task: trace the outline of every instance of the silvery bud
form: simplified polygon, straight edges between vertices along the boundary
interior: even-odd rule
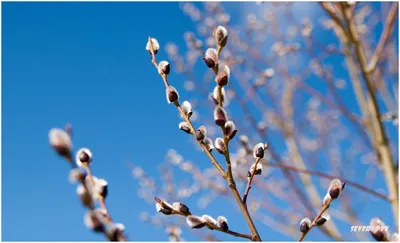
[[[170,72],[170,64],[166,61],[161,61],[158,66],[158,71],[160,75],[164,75],[162,74],[168,75]]]
[[[189,103],[191,102],[185,101],[182,104],[182,109],[185,115],[189,118],[191,117],[193,113],[191,104]]]
[[[224,126],[227,120],[227,115],[224,109],[218,106],[214,110],[214,117],[215,123],[219,126]]]
[[[156,210],[159,212],[163,213],[165,215],[170,215],[172,214],[172,210],[169,208],[164,207],[161,205],[162,204],[157,202],[156,205]]]
[[[385,226],[384,222],[379,218],[372,218],[370,222],[370,226],[373,226],[371,231],[370,232],[370,233],[376,241],[387,241],[388,239],[388,231],[383,228],[386,228],[382,226]]]
[[[219,103],[219,86],[215,86],[215,87],[212,94],[211,95],[211,99],[214,103],[214,104],[218,105]],[[221,87],[221,95],[222,93],[221,100],[221,101],[223,105],[225,100],[226,94],[224,87]]]
[[[181,213],[185,215],[191,215],[189,208],[185,205],[179,202],[174,202],[172,205],[173,210],[174,210]]]
[[[179,129],[189,134],[191,134],[191,130],[189,126],[186,122],[180,122],[179,125]]]
[[[223,231],[227,231],[229,229],[228,224],[228,223],[227,219],[223,216],[219,216],[217,219],[218,223],[218,225]]]
[[[311,220],[308,218],[303,218],[300,223],[300,230],[302,233],[306,233],[310,228],[311,224]]]
[[[256,163],[253,163],[249,171],[248,172],[248,177],[251,177],[252,174],[255,169],[254,175],[261,175],[262,173],[262,165],[261,163],[257,163],[257,166]]]
[[[212,140],[210,138],[206,137],[203,141],[204,144],[210,153],[212,150],[213,148],[214,150],[214,146]]]
[[[98,199],[96,198],[102,197],[104,200],[107,196],[108,192],[108,183],[106,180],[97,178],[98,177],[92,176],[92,178],[86,177],[85,182],[84,182],[88,190],[92,193],[92,197]],[[94,181],[94,185],[93,183]]]
[[[218,62],[218,54],[216,49],[212,48],[208,48],[205,53],[205,57],[203,57],[204,62],[206,63],[207,67],[211,68],[215,67]]]
[[[330,218],[330,215],[329,214],[325,212],[325,213],[322,214],[320,218],[318,218],[315,222],[317,226],[321,226],[327,222]]]
[[[341,192],[344,188],[345,187],[345,183],[341,184],[343,183],[338,179],[333,179],[335,180],[332,180],[328,189],[328,192],[332,198],[333,199],[334,199],[338,198]]]
[[[186,221],[189,226],[190,227],[194,229],[198,229],[203,227],[205,226],[205,222],[201,217],[195,216],[191,215],[193,216],[188,216],[186,219]]]
[[[166,94],[167,100],[169,104],[174,102],[178,100],[179,99],[179,95],[176,89],[172,86],[168,86],[166,89]]]
[[[216,76],[216,79],[215,79],[218,86],[224,86],[228,84],[230,76],[230,69],[226,64],[221,72],[220,70]]]
[[[76,154],[76,162],[79,167],[85,167],[89,166],[92,161],[92,153],[89,149],[85,148],[81,148]]]
[[[225,123],[225,134],[229,139],[230,140],[234,138],[237,132],[236,127],[235,129],[235,125],[233,121],[229,121]]]
[[[207,223],[214,225],[218,224],[217,223],[217,222],[214,218],[210,216],[205,214],[206,215],[202,215],[202,219]]]
[[[202,215],[202,219],[206,222],[206,224],[216,225],[217,223],[217,221],[212,217],[208,215]],[[207,225],[208,228],[212,230],[214,230],[214,228],[210,227]]]
[[[324,198],[323,201],[322,206],[325,206],[329,204],[327,203],[330,203],[332,199],[329,193],[327,193]]]
[[[253,154],[254,158],[262,158],[264,157],[264,153],[265,145],[263,143],[259,143],[255,145],[253,150]]]
[[[221,138],[217,138],[215,141],[215,147],[217,151],[221,154],[224,154],[226,150],[224,140]]]
[[[151,38],[151,43],[149,40],[146,45],[146,50],[150,52],[148,53],[151,53],[151,47],[153,50],[155,55],[156,54],[157,54],[158,51],[160,46],[159,45],[158,41],[154,38]]]
[[[196,134],[196,138],[198,141],[202,141],[206,136],[207,134],[206,127],[204,126],[200,126],[197,131]]]
[[[71,152],[72,148],[72,142],[69,134],[65,131],[61,129],[57,128],[54,128],[49,131],[49,140],[50,144],[53,148],[60,156],[64,157],[69,160],[72,160]]]
[[[228,37],[228,32],[226,28],[222,26],[218,26],[218,27],[214,29],[213,34],[213,35],[218,46],[222,48],[226,45]]]

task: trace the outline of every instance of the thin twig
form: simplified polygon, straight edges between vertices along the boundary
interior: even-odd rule
[[[250,177],[248,177],[248,180],[244,195],[243,196],[243,202],[246,206],[246,202],[247,200],[248,194],[251,188],[251,184],[255,175],[257,166],[261,159],[260,157],[257,157],[254,165],[253,171],[251,173]]]
[[[311,224],[309,228],[306,232],[302,233],[301,237],[298,240],[298,242],[301,242],[305,237],[311,230],[315,225],[316,227],[316,223],[317,221],[322,215],[329,207],[331,203],[334,200],[330,199],[329,200],[326,204],[326,205],[322,207],[320,211]]]

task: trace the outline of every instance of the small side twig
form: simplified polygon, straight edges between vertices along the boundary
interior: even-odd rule
[[[251,188],[251,185],[256,172],[256,169],[258,164],[261,160],[260,156],[259,158],[258,156],[256,159],[254,168],[251,173],[250,177],[248,177],[248,180],[244,195],[243,196],[243,203],[246,205],[248,194]]]
[[[305,237],[311,230],[315,225],[316,227],[316,223],[317,221],[329,207],[331,203],[333,200],[334,199],[329,199],[328,203],[324,206],[322,207],[320,211],[311,224],[309,228],[306,232],[302,233],[301,237],[298,240],[298,242],[301,242]]]

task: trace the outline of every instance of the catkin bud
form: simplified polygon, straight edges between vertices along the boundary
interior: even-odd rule
[[[332,180],[328,189],[328,193],[329,193],[332,199],[334,199],[338,198],[341,192],[344,187],[345,183],[344,186],[341,181],[339,179],[336,179]]]
[[[203,227],[205,226],[205,222],[201,217],[195,216],[191,215],[193,216],[188,216],[186,219],[186,221],[189,226],[190,227],[194,229],[198,229]]]
[[[224,140],[221,138],[217,138],[215,141],[215,147],[217,151],[221,154],[224,154],[226,150]]]
[[[212,94],[211,93],[211,98],[214,103],[214,104],[218,105],[219,103],[219,96],[220,98],[219,91],[220,86],[219,88],[219,86],[215,86],[215,87]],[[221,100],[222,104],[224,104],[225,98],[226,97],[226,93],[224,87],[221,87]]]
[[[210,153],[212,150],[213,148],[214,150],[214,146],[212,140],[210,138],[206,137],[203,141],[204,144]]]
[[[206,215],[202,215],[202,219],[207,223],[214,225],[218,224],[217,223],[217,222],[214,218],[210,216],[205,214]]]
[[[167,100],[169,104],[174,102],[178,100],[179,99],[179,95],[176,89],[172,86],[168,86],[166,89],[166,94]]]
[[[191,134],[191,130],[189,126],[186,122],[180,122],[179,125],[179,129],[189,134]]]
[[[235,125],[233,121],[229,121],[225,123],[225,134],[228,138],[229,140],[233,139],[237,132],[236,127],[235,129]]]
[[[216,74],[216,79],[215,79],[218,86],[224,86],[228,84],[230,76],[230,68],[226,65],[225,65],[222,71],[218,72],[217,76]]]
[[[228,223],[227,219],[223,216],[219,216],[217,219],[218,223],[218,225],[223,231],[227,231],[229,229],[228,224]]]
[[[155,205],[156,205],[156,210],[159,212],[163,213],[165,215],[170,215],[172,214],[172,210],[169,208],[163,207],[163,205],[162,204],[157,202]]]
[[[330,218],[330,215],[329,214],[325,212],[325,213],[322,214],[320,218],[318,218],[315,222],[317,226],[321,226],[327,222]]]
[[[166,61],[161,61],[158,66],[158,70],[159,74],[164,75],[162,74],[168,75],[170,72],[170,64]]]
[[[262,165],[261,163],[257,163],[257,166],[256,163],[253,163],[249,171],[248,172],[248,177],[251,177],[252,174],[255,169],[254,175],[261,175],[262,173]]]
[[[311,220],[308,218],[303,218],[300,223],[300,232],[305,233],[310,229],[311,224]]]
[[[173,210],[174,210],[181,213],[185,215],[191,215],[189,208],[185,205],[179,202],[174,202],[172,205]]]
[[[50,144],[53,148],[60,156],[64,157],[69,160],[72,160],[71,157],[72,144],[70,136],[67,132],[61,129],[57,128],[54,128],[49,131],[49,140]]]
[[[222,26],[218,26],[218,27],[214,29],[213,34],[213,35],[218,46],[222,48],[226,45],[228,37],[228,32],[226,28]]]
[[[385,226],[384,222],[379,218],[372,218],[370,222],[370,226],[373,226],[371,231],[370,232],[370,233],[375,240],[378,241],[387,241],[388,239],[388,233],[384,228],[383,226]],[[378,226],[380,227],[377,227]]]
[[[329,193],[327,193],[324,198],[323,201],[322,206],[326,206],[332,199]]]
[[[202,141],[206,136],[207,134],[206,127],[204,126],[200,126],[197,131],[196,134],[196,138],[198,141]]]
[[[220,107],[216,107],[214,110],[214,117],[215,123],[219,126],[224,126],[227,120],[227,116],[225,111],[224,109]]]
[[[182,109],[185,115],[189,118],[191,117],[193,113],[191,104],[189,103],[191,102],[185,101],[182,104]]]
[[[259,143],[255,145],[253,150],[253,154],[254,158],[262,158],[264,157],[264,153],[265,145],[263,143]]]
[[[157,54],[158,51],[160,46],[159,45],[158,41],[154,38],[151,38],[151,44],[149,40],[146,45],[146,50],[150,52],[148,53],[151,53],[151,47],[153,50],[155,55],[156,54]]]
[[[92,161],[92,153],[89,149],[85,148],[81,148],[76,154],[76,162],[79,167],[84,167],[89,166]]]
[[[215,67],[215,66],[218,62],[218,54],[216,49],[212,48],[208,48],[205,53],[205,57],[203,57],[204,62],[206,63],[207,67],[211,68]]]

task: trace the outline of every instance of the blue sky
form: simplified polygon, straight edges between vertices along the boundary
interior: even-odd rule
[[[113,219],[124,224],[132,241],[167,241],[164,231],[139,221],[140,212],[153,210],[155,206],[147,204],[136,196],[137,183],[132,177],[129,165],[134,162],[156,177],[156,166],[163,161],[169,148],[180,148],[188,157],[203,156],[198,151],[189,152],[193,145],[186,143],[187,137],[176,129],[179,118],[174,107],[166,104],[164,87],[161,80],[150,63],[149,56],[144,48],[149,35],[156,36],[161,44],[171,41],[183,46],[183,33],[196,27],[179,7],[179,3],[2,3],[2,116],[3,145],[2,150],[2,241],[94,241],[103,240],[103,236],[89,232],[83,224],[83,215],[85,211],[75,195],[75,186],[68,182],[68,164],[54,154],[48,143],[48,130],[53,127],[62,127],[68,122],[72,124],[74,148],[87,147],[94,153],[93,173],[108,180],[110,193],[107,202]],[[183,76],[175,75],[173,85],[183,92]],[[211,211],[229,213],[229,208],[214,205]],[[276,233],[268,231],[269,235],[275,239],[290,240]],[[185,231],[184,239],[193,240],[198,239]],[[234,5],[230,10],[239,14],[238,5]],[[385,203],[377,202],[376,207],[388,207]],[[232,238],[217,234],[221,239],[236,240]],[[321,239],[317,232],[309,239]],[[243,226],[244,222],[235,222],[235,226]],[[390,210],[386,210],[382,216],[389,216]],[[160,55],[166,58],[163,48]],[[365,222],[373,213],[365,216]]]

